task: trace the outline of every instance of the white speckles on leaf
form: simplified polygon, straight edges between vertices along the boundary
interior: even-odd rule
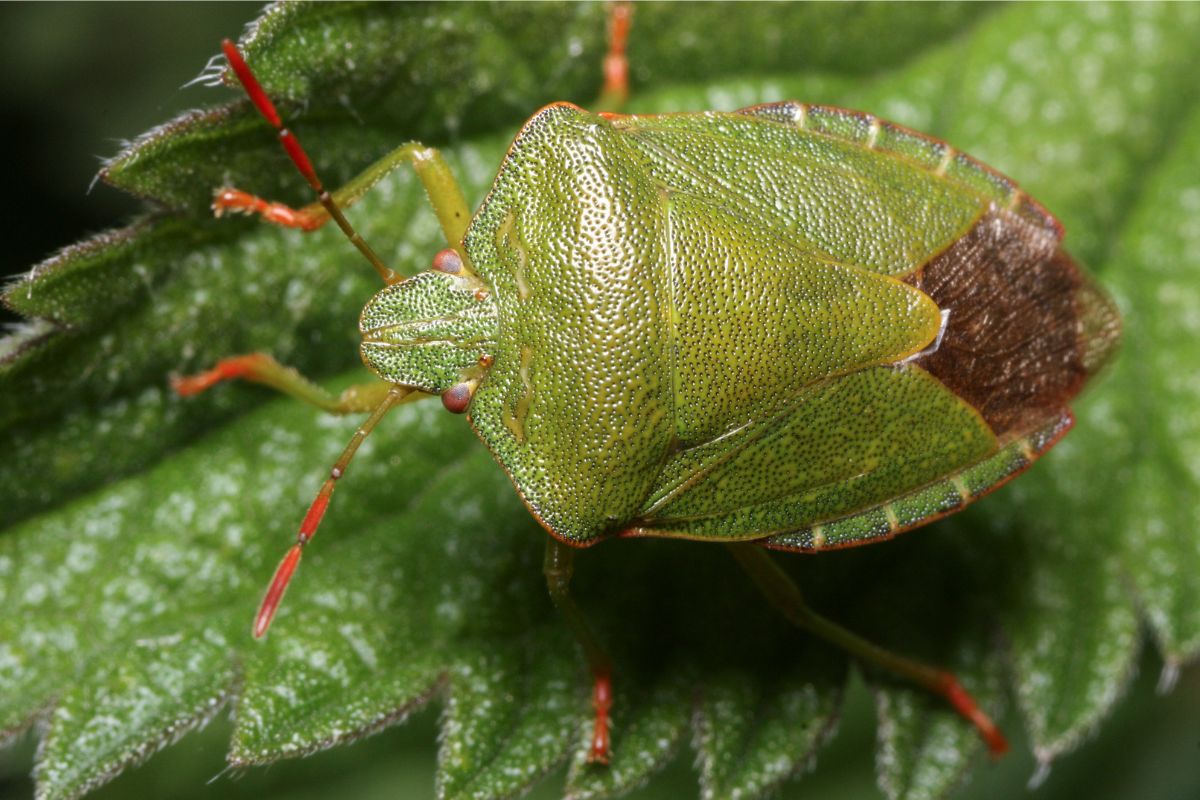
[[[54,427],[16,440],[3,506],[22,504],[24,520],[0,537],[0,730],[18,727],[56,701],[37,772],[42,794],[58,798],[95,785],[230,704],[236,717],[232,761],[253,764],[339,744],[391,724],[440,693],[446,699],[439,790],[443,797],[513,796],[569,756],[568,797],[609,797],[647,779],[684,740],[701,696],[697,741],[709,797],[756,797],[810,763],[842,684],[778,671],[779,652],[763,657],[769,676],[739,664],[703,675],[658,663],[659,651],[704,664],[706,637],[680,631],[710,620],[688,604],[727,594],[691,574],[706,557],[687,545],[651,563],[638,543],[612,543],[581,559],[581,595],[605,624],[606,642],[655,655],[617,672],[613,766],[606,772],[582,767],[590,715],[586,670],[552,610],[538,569],[542,536],[487,453],[434,403],[403,407],[381,427],[343,482],[268,639],[252,641],[249,622],[266,580],[323,475],[359,420],[326,418],[254,387],[226,386],[186,402],[166,394],[166,374],[208,367],[217,357],[257,349],[326,373],[356,365],[353,317],[376,282],[333,225],[312,235],[202,219],[213,173],[229,173],[308,199],[259,153],[276,152],[268,130],[259,146],[206,119],[200,157],[167,154],[143,190],[193,210],[187,241],[157,241],[123,264],[137,292],[117,297],[103,261],[71,262],[107,289],[45,295],[42,311],[82,322],[30,376],[0,398],[15,426],[45,416]],[[964,573],[991,592],[982,620],[999,613],[1008,631],[1017,698],[1045,765],[1104,717],[1126,683],[1142,618],[1169,665],[1187,664],[1200,650],[1199,430],[1190,409],[1200,391],[1194,344],[1200,328],[1194,264],[1200,263],[1200,198],[1195,80],[1196,6],[1026,6],[1000,8],[943,42],[921,36],[895,65],[804,61],[842,28],[794,42],[801,66],[759,79],[739,65],[715,83],[636,92],[630,104],[643,111],[731,108],[788,97],[858,107],[934,133],[1010,174],[1065,220],[1069,247],[1119,284],[1129,332],[1126,356],[1081,408],[1079,428],[1053,455],[951,530],[980,561]],[[940,797],[979,743],[926,695],[893,686],[879,689],[881,782],[895,797]],[[411,106],[462,121],[464,136],[476,136],[496,107],[521,103],[519,62],[500,79],[468,73],[446,91],[488,91],[462,107],[431,91],[440,73],[414,53],[369,35],[350,44],[324,29],[306,29],[305,42],[336,51],[329,70],[368,69],[385,49],[400,75],[416,77],[419,103],[380,103],[403,115]],[[395,171],[349,213],[373,246],[405,273],[426,268],[442,237],[409,169]],[[354,120],[338,98],[302,120],[344,175],[413,133],[411,126]],[[482,198],[514,128],[497,122],[486,136],[446,150],[472,201]],[[999,693],[997,650],[951,628],[944,643],[952,663],[989,699]],[[594,12],[582,7],[580,24],[549,50],[583,60],[598,49]],[[0,344],[5,359],[51,331],[50,323],[35,323]],[[301,98],[318,70],[274,79]],[[469,25],[440,18],[428,11],[428,30],[470,34]],[[78,477],[92,450],[105,454],[103,475]],[[689,28],[677,37],[694,51],[715,42]],[[49,268],[19,294],[42,301]],[[721,644],[739,651],[745,616]],[[47,512],[38,492],[75,500]],[[353,101],[353,76],[338,75],[336,91]],[[887,603],[904,610],[913,599],[896,590]],[[936,626],[951,610],[916,617]],[[537,73],[538,93],[559,85]],[[795,642],[773,632],[755,643]]]

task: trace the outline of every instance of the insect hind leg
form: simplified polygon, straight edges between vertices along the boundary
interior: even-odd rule
[[[581,646],[593,677],[593,703],[595,718],[588,758],[590,762],[608,764],[610,751],[609,718],[612,702],[611,674],[612,670],[611,659],[599,642],[590,624],[579,608],[569,590],[569,585],[573,572],[574,549],[549,536],[547,543],[543,568],[551,598]]]
[[[868,641],[818,614],[809,607],[795,583],[760,545],[748,542],[727,544],[732,554],[763,594],[792,624],[834,644],[861,661],[902,677],[945,699],[963,718],[974,726],[994,757],[1007,752],[1008,745],[1002,733],[951,673],[898,655]]]

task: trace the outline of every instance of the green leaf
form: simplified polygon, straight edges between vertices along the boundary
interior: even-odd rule
[[[571,800],[581,800],[617,796],[641,785],[665,766],[685,739],[691,722],[694,690],[700,681],[695,669],[684,665],[672,665],[663,669],[641,670],[623,670],[624,679],[618,682],[614,698],[613,728],[622,734],[612,743],[613,761],[606,769],[587,763],[586,750],[577,749],[570,766],[565,796]],[[584,735],[591,735],[584,722]]]
[[[303,186],[247,103],[228,91],[226,104],[184,116],[142,136],[105,165],[105,180],[156,203],[148,217],[60,252],[4,292],[5,303],[35,322],[0,346],[0,604],[0,732],[42,731],[35,772],[40,797],[77,797],[224,711],[234,718],[228,761],[243,768],[355,741],[430,705],[442,713],[435,793],[442,798],[516,797],[559,768],[570,798],[611,798],[635,789],[689,747],[704,798],[758,798],[796,778],[817,760],[842,708],[848,662],[782,623],[720,549],[687,542],[620,542],[581,555],[573,587],[616,659],[612,765],[587,765],[589,676],[547,597],[539,569],[543,534],[463,422],[426,403],[395,411],[361,450],[267,640],[255,643],[248,630],[262,587],[320,479],[355,427],[254,387],[231,385],[185,401],[168,392],[167,375],[199,370],[228,355],[262,349],[335,387],[360,380],[353,321],[375,283],[333,226],[309,235],[207,215],[212,190],[228,181],[285,202],[307,202]],[[629,45],[636,111],[723,109],[789,97],[863,108],[945,138],[1014,177],[1064,220],[1068,244],[1115,290],[1128,324],[1124,356],[1079,405],[1078,429],[1028,474],[966,513],[893,543],[811,559],[781,557],[815,608],[892,648],[951,668],[991,712],[1012,703],[1036,759],[1046,766],[1100,730],[1137,666],[1143,624],[1173,676],[1200,651],[1200,428],[1195,409],[1200,296],[1200,111],[1195,80],[1200,9],[1194,6],[761,5],[651,4],[637,7]],[[442,148],[472,201],[481,199],[519,123],[545,101],[589,102],[599,87],[605,13],[601,5],[320,5],[271,5],[244,41],[247,56],[333,186],[413,136]],[[982,760],[976,735],[934,697],[867,671],[878,714],[877,783],[890,798],[947,797]],[[404,169],[388,177],[349,213],[368,241],[403,273],[425,268],[441,237],[414,178]]]
[[[781,679],[759,672],[716,673],[705,679],[705,692],[698,708],[694,744],[699,752],[701,793],[702,798],[757,797],[765,794],[812,763],[816,753],[831,734],[841,705],[841,687],[845,681],[844,661],[813,649],[801,659],[774,658],[773,663],[792,663],[800,665]]]
[[[1113,260],[1125,267],[1112,278],[1127,313],[1127,350],[1144,356],[1122,360],[1112,380],[1122,388],[1119,408],[1098,407],[1092,416],[1102,425],[1109,414],[1120,414],[1119,432],[1124,434],[1130,463],[1138,466],[1127,470],[1118,525],[1128,534],[1120,539],[1122,562],[1134,584],[1147,624],[1172,671],[1200,652],[1200,584],[1186,578],[1200,573],[1200,537],[1195,534],[1196,511],[1200,504],[1200,421],[1191,410],[1197,396],[1195,339],[1200,332],[1197,310],[1200,306],[1200,229],[1196,224],[1200,198],[1200,175],[1195,168],[1196,153],[1200,151],[1200,112],[1193,109],[1140,189],[1137,210],[1118,241]]]
[[[1111,235],[1126,225],[1136,231],[1137,217],[1126,204],[1177,134],[1196,91],[1180,73],[1196,56],[1189,37],[1172,35],[1200,24],[1199,8],[1176,16],[1169,8],[1102,7],[1080,16],[1063,7],[1046,5],[1021,16],[1010,10],[976,40],[963,76],[965,90],[989,101],[983,114],[960,116],[953,135],[968,142],[977,130],[983,156],[1024,175],[1025,185],[1064,218],[1072,249],[1101,266],[1101,274],[1135,275],[1127,263],[1103,260],[1115,243]],[[1119,557],[1134,535],[1128,514],[1135,492],[1119,470],[1141,462],[1131,447],[1140,437],[1136,430],[1118,431],[1105,406],[1135,388],[1117,375],[1080,404],[1081,428],[1055,452],[1039,480],[1020,481],[1006,496],[992,518],[1007,543],[1011,565],[1023,579],[1023,589],[1000,610],[1011,652],[1017,700],[1025,716],[1038,758],[1045,764],[1070,749],[1106,715],[1134,672],[1138,643],[1137,606],[1127,587],[1130,562]],[[1000,72],[987,53],[1002,50],[1024,56]],[[1080,498],[1071,513],[1048,513],[1065,498]],[[1175,262],[1195,261],[1195,253],[1179,250]],[[1010,130],[998,137],[1000,111]],[[1139,315],[1129,310],[1125,317],[1136,327]],[[1140,46],[1141,36],[1155,40],[1155,47]],[[1124,420],[1136,419],[1137,409],[1127,408]],[[1048,177],[1054,175],[1075,174],[1070,182]],[[1178,558],[1170,549],[1157,557]],[[1163,372],[1151,380],[1169,380]],[[1155,345],[1173,347],[1169,339]]]
[[[904,571],[895,576],[884,566],[865,593],[852,626],[880,644],[950,669],[977,700],[993,712],[1003,705],[1002,661],[995,655],[995,635],[991,598],[978,590],[977,577],[988,569],[970,539],[970,532],[942,525],[927,533],[941,558],[930,559],[917,552],[901,562]],[[928,694],[883,674],[872,672],[867,677],[874,696],[878,722],[877,777],[881,788],[891,798],[942,797],[960,783],[985,750],[979,736],[942,703],[932,702]],[[904,540],[895,544],[892,559],[908,548],[917,549],[918,541]],[[937,620],[936,624],[913,629],[911,619]]]

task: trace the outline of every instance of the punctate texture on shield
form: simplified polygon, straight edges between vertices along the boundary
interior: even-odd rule
[[[801,550],[850,545],[893,534],[960,507],[1027,466],[1071,425],[1067,403],[1112,351],[1120,331],[1114,307],[1061,249],[1059,223],[1012,182],[937,140],[856,112],[784,102],[737,112],[640,116],[594,115],[564,103],[543,108],[519,133],[464,241],[473,264],[495,293],[500,315],[494,365],[471,405],[471,421],[538,518],[556,535],[579,544],[617,533],[725,540],[766,539],[771,546]]]

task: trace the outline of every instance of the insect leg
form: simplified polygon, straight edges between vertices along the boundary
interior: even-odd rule
[[[628,98],[628,64],[626,56],[626,43],[634,8],[630,2],[610,2],[609,9],[608,32],[608,49],[603,63],[604,85],[595,106],[597,110],[605,112],[619,112],[624,106]]]
[[[269,354],[255,353],[221,360],[214,368],[192,376],[171,378],[172,388],[181,396],[190,396],[203,391],[224,380],[241,379],[261,384],[301,400],[329,413],[340,415],[370,411],[378,406],[392,389],[392,384],[381,381],[350,386],[337,397],[306,378],[293,368],[282,366]],[[417,400],[427,395],[414,391],[404,400]]]
[[[808,606],[795,582],[781,569],[766,550],[753,543],[735,543],[726,545],[763,594],[791,623],[838,646],[862,661],[901,676],[944,698],[956,711],[976,728],[995,757],[1007,752],[1008,746],[1002,733],[951,673],[895,654],[872,643],[818,614]]]
[[[550,596],[580,644],[594,679],[593,696],[595,719],[588,761],[607,764],[609,760],[609,714],[612,702],[611,675],[612,667],[610,658],[599,642],[592,628],[570,594],[569,585],[573,573],[574,549],[548,536],[544,562],[544,571]]]
[[[395,384],[387,384],[388,390],[367,419],[356,431],[331,470],[329,476],[322,485],[304,517],[298,532],[296,542],[287,552],[277,568],[254,620],[253,633],[256,638],[262,637],[267,631],[299,562],[303,548],[313,537],[327,509],[337,481],[343,476],[360,445],[389,411],[414,392],[411,388]]]
[[[309,157],[295,134],[284,125],[283,119],[232,41],[227,39],[221,44],[225,57],[256,109],[278,133],[279,142],[318,198],[316,203],[298,210],[279,203],[270,202],[233,188],[218,190],[212,207],[217,216],[226,211],[257,213],[278,224],[312,230],[332,218],[347,237],[376,270],[385,283],[395,283],[402,278],[386,266],[344,216],[341,209],[361,196],[384,175],[400,163],[412,163],[425,187],[450,246],[458,249],[470,219],[470,213],[460,187],[439,153],[418,143],[403,145],[376,163],[342,189],[332,194],[324,187]],[[459,253],[465,260],[465,250]]]
[[[329,195],[333,204],[342,210],[352,206],[386,175],[400,167],[411,164],[422,183],[448,243],[453,247],[459,246],[471,217],[464,194],[440,152],[413,141],[397,148],[366,168],[363,172]],[[216,191],[213,204],[214,213],[219,216],[226,212],[254,213],[275,224],[310,231],[319,228],[331,219],[329,211],[319,200],[297,210],[282,203],[268,201],[237,189],[226,187]]]

